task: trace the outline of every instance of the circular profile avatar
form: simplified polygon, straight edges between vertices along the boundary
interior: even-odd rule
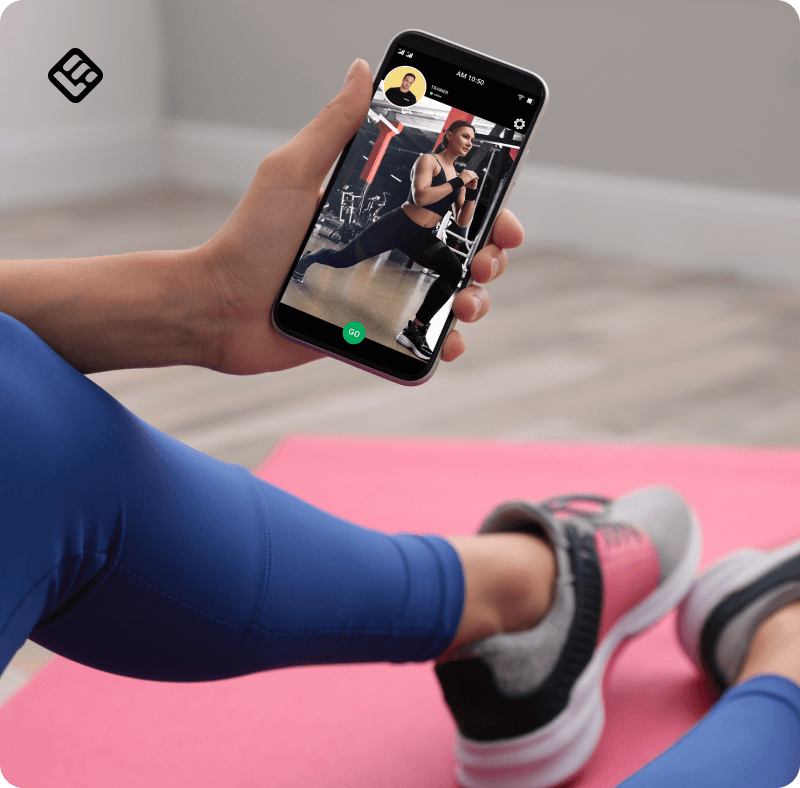
[[[419,70],[406,67],[398,67],[389,72],[384,81],[383,91],[388,101],[397,106],[402,107],[412,106],[425,95],[426,85],[425,79]]]

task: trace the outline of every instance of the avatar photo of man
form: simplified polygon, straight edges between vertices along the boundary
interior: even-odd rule
[[[426,85],[424,77],[415,69],[406,70],[404,66],[394,69],[388,74],[383,84],[383,89],[386,99],[396,106],[407,107],[416,104],[418,100],[424,96],[426,91]],[[396,84],[399,76],[400,84]]]
[[[366,337],[404,354],[427,360],[442,331],[455,293],[467,278],[475,238],[479,235],[517,154],[522,134],[424,95],[415,105],[400,109],[385,97],[383,80],[371,104],[369,113],[354,141],[281,302],[341,327],[354,320],[364,324]],[[433,200],[427,199],[429,189],[436,189]]]

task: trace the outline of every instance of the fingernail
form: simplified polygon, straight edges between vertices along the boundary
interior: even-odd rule
[[[492,258],[491,265],[491,277],[495,277],[499,269],[499,258]]]
[[[514,213],[507,209],[507,208],[505,209],[510,215],[510,216],[514,218],[514,219],[518,219],[517,218]]]
[[[481,309],[483,300],[480,296],[476,296],[473,298],[475,306],[473,317],[477,316]]]
[[[352,78],[352,77],[355,72],[356,66],[360,59],[356,59],[351,65],[347,73],[344,84],[346,85]]]

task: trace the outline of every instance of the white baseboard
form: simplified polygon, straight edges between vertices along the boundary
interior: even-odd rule
[[[800,282],[800,198],[610,175],[605,173],[532,165],[522,171],[508,205],[526,227],[526,245],[576,250],[594,255],[627,257],[644,262],[690,269],[726,271],[757,280]],[[290,134],[186,122],[173,123],[170,135],[174,152],[174,174],[182,181],[241,195],[246,190],[262,157],[289,139]]]
[[[622,257],[655,264],[695,270],[731,272],[750,280],[800,283],[800,198],[765,193],[713,188],[700,185],[633,178],[543,166],[529,166],[521,174],[507,205],[526,227],[526,241],[540,246],[574,250],[596,255]]]
[[[520,175],[508,205],[526,227],[526,245],[573,250],[593,255],[625,257],[642,262],[695,270],[731,272],[753,280],[800,283],[800,198],[653,180],[556,167],[528,165]],[[242,196],[263,157],[289,139],[287,132],[189,121],[152,122],[53,132],[0,134],[0,210],[91,197],[139,185],[173,182]]]

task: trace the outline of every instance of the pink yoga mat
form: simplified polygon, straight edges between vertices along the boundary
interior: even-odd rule
[[[454,788],[453,725],[430,664],[394,666],[389,664],[292,668],[219,682],[174,685],[116,677],[58,658],[0,710],[0,770],[18,788],[368,788]],[[703,565],[743,546],[770,546],[799,534],[793,499],[800,470],[800,453],[770,450],[525,444],[459,441],[417,441],[300,437],[284,441],[258,470],[258,475],[340,516],[379,530],[448,534],[473,534],[485,514],[500,500],[521,497],[537,499],[569,491],[595,491],[615,496],[642,485],[667,484],[681,490],[697,510],[704,533]],[[677,644],[673,615],[622,648],[606,676],[607,724],[597,751],[573,787],[611,788],[674,742],[707,711],[711,695]],[[412,485],[402,471],[411,467],[425,485]]]

